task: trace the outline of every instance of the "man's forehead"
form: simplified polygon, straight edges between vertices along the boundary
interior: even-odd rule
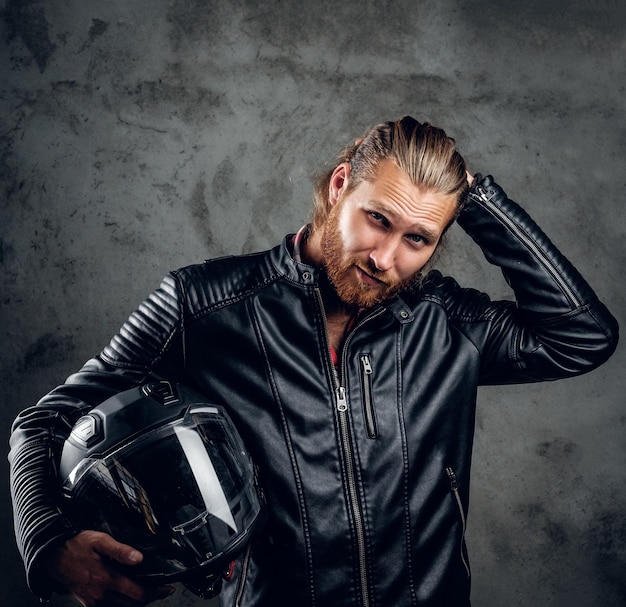
[[[387,218],[413,222],[423,229],[427,229],[435,235],[436,230],[427,227],[432,221],[446,225],[452,220],[456,211],[457,199],[455,195],[446,194],[417,185],[410,179],[406,172],[390,161],[385,161],[381,166],[374,179],[363,184],[362,192],[364,196],[363,202],[369,205],[377,211],[383,213]]]

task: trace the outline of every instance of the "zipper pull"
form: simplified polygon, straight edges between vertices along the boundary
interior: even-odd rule
[[[348,409],[345,387],[341,386],[336,389],[336,398],[337,408],[339,412],[344,412]]]
[[[372,368],[369,356],[368,355],[364,355],[362,356],[361,357],[362,366],[363,368],[363,372],[367,375],[371,375],[372,373]]]
[[[459,491],[458,490],[458,484],[456,476],[452,468],[447,466],[446,471],[450,481],[451,489],[455,492]]]
[[[476,190],[479,196],[485,203],[489,203],[495,194],[489,194],[485,188],[481,185],[477,185]]]

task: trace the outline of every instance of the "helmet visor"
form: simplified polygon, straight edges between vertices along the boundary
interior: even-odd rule
[[[252,529],[261,509],[257,493],[253,467],[229,420],[218,407],[193,407],[182,418],[133,440],[100,459],[88,458],[78,465],[68,477],[63,489],[77,518],[87,528],[105,531],[119,541],[134,546],[144,553],[144,561],[133,569],[133,573],[145,576],[171,577],[197,567],[212,565],[222,567],[234,557]]]

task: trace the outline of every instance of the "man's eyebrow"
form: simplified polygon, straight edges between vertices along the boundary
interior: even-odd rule
[[[385,204],[376,200],[372,199],[369,202],[371,206],[375,208],[376,211],[392,219],[396,219],[397,214]],[[429,228],[420,223],[412,225],[412,227],[416,234],[422,236],[422,235],[435,240],[439,235]]]

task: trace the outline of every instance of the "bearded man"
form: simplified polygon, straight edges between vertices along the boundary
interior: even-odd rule
[[[618,339],[617,323],[586,282],[529,217],[490,177],[470,176],[453,140],[440,129],[406,117],[374,127],[344,152],[316,185],[313,221],[269,252],[209,261],[170,273],[97,357],[15,420],[11,442],[12,483],[17,535],[32,590],[43,597],[56,590],[74,593],[84,606],[145,604],[168,593],[171,587],[148,588],[132,577],[132,566],[142,560],[142,553],[100,531],[75,529],[58,502],[56,471],[62,441],[80,416],[112,394],[158,377],[185,384],[227,409],[253,455],[267,500],[268,522],[236,564],[219,597],[223,605],[270,607],[280,604],[354,607],[467,607],[470,603],[470,568],[464,539],[477,387],[482,384],[534,382],[574,376],[595,369],[613,353]],[[499,266],[514,291],[516,301],[491,301],[487,295],[428,268],[445,232],[455,219],[494,265]],[[128,566],[124,571],[110,564],[115,560]]]

